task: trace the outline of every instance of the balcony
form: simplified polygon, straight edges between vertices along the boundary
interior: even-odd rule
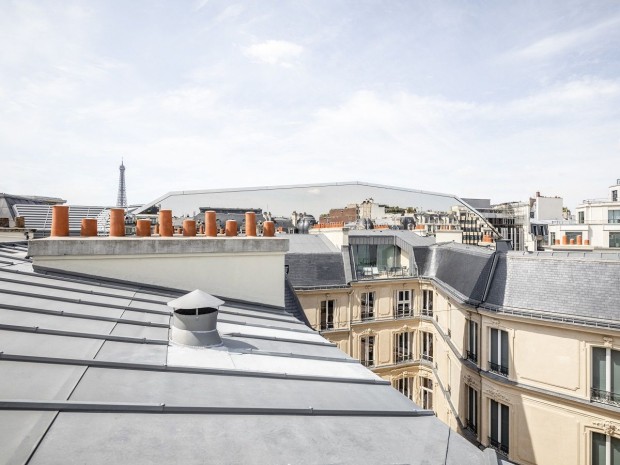
[[[476,363],[476,365],[478,361],[477,357],[477,353],[467,350],[466,353],[466,358],[474,363]]]
[[[374,360],[361,360],[361,364],[366,367],[374,367]]]
[[[508,376],[508,367],[502,366],[504,365],[499,364],[489,361],[489,371],[503,376]]]
[[[471,432],[475,435],[477,436],[477,425],[469,420],[467,420],[465,425],[467,430]]]
[[[373,320],[375,319],[375,316],[374,311],[363,311],[361,315],[361,319],[364,321]]]
[[[498,441],[490,437],[488,438],[490,447],[491,447],[497,451],[507,456],[509,452],[509,448],[508,445],[505,445]]]
[[[358,266],[356,269],[356,276],[358,280],[392,279],[399,278],[407,278],[412,276],[412,275],[407,266],[397,267],[363,266]]]
[[[432,363],[433,362],[433,358],[432,354],[422,353],[421,355],[421,359]]]
[[[421,309],[420,313],[422,316],[433,317],[433,312],[432,308],[424,308],[422,309]]]
[[[591,401],[609,404],[615,406],[620,407],[620,393],[611,392],[602,390],[595,388],[591,388]]]

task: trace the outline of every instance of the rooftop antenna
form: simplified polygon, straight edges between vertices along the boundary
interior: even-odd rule
[[[125,167],[123,161],[123,157],[121,164],[119,167],[120,172],[119,177],[119,182],[117,202],[117,207],[127,208],[126,188],[125,177]]]

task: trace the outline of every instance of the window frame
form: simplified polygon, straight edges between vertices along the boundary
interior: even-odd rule
[[[413,350],[415,341],[414,332],[412,331],[402,331],[394,334],[394,363],[396,364],[408,362],[414,360],[414,350]],[[404,350],[399,351],[402,346]],[[405,342],[406,340],[406,344],[400,344]]]
[[[414,290],[410,289],[404,289],[400,290],[395,290],[395,314],[396,318],[401,318],[414,316],[413,303]],[[406,294],[409,297],[405,297]]]
[[[608,347],[593,346],[591,350],[590,361],[591,361],[590,394],[591,401],[620,407],[620,381],[616,387],[615,377],[620,378],[620,373],[616,374],[615,366],[620,371],[620,350],[616,350],[612,348]],[[604,383],[603,387],[601,381],[595,379],[596,372],[595,355],[597,351],[605,351],[605,364]],[[618,358],[618,363],[614,364],[614,358]]]
[[[479,359],[478,355],[479,353],[478,349],[479,345],[479,326],[478,322],[470,319],[467,319],[467,341],[466,358],[476,364],[477,364]],[[473,327],[473,337],[472,339],[472,325]]]
[[[433,354],[434,336],[432,332],[422,330],[420,333],[420,359],[426,360],[432,363],[433,361]],[[425,352],[425,344],[427,349]]]
[[[479,414],[479,391],[470,385],[466,385],[466,428],[478,436],[479,420],[478,422]]]
[[[489,446],[493,448],[499,452],[508,456],[510,448],[510,406],[503,404],[492,399],[488,399],[489,403],[489,434],[488,438],[489,442]],[[507,423],[508,429],[506,436],[507,444],[502,443],[504,432],[502,425],[504,422],[504,411],[507,415],[508,419]],[[494,431],[493,414],[494,404],[497,404],[496,426],[498,431]],[[495,433],[495,437],[499,439],[493,438],[493,433]],[[505,406],[505,410],[501,408]]]
[[[507,331],[497,328],[489,328],[489,334],[488,363],[489,371],[496,374],[507,377],[509,376],[509,358],[510,350]],[[497,357],[494,361],[493,352],[493,345],[495,341],[497,352]],[[506,357],[506,366],[501,363],[505,353]],[[493,336],[495,330],[498,334],[497,338]],[[505,339],[505,350],[501,350],[504,344],[504,337]]]
[[[376,291],[365,291],[361,293],[360,298],[361,311],[360,315],[362,320],[371,320],[375,318],[375,310]]]
[[[428,410],[433,410],[433,406],[434,388],[435,384],[432,378],[423,376],[419,376],[419,388],[420,392],[419,395],[420,401],[420,405],[423,409]],[[430,384],[430,387],[427,385],[424,384]]]
[[[421,315],[426,316],[432,317],[433,315],[434,290],[424,289],[422,292],[422,302]]]
[[[326,299],[320,301],[319,308],[319,327],[321,331],[335,329],[335,325],[336,319],[335,320],[336,308],[336,299]],[[325,319],[322,317],[325,312]]]
[[[365,367],[375,367],[375,343],[376,345],[375,335],[364,335],[360,337],[359,349],[360,361]],[[372,354],[372,357],[368,356]]]

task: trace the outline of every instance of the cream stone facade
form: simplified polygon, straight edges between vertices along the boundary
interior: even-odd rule
[[[348,286],[336,289],[296,289],[297,295],[311,325],[349,355],[358,359],[416,403],[435,412],[438,418],[473,442],[496,448],[510,460],[520,464],[607,465],[619,463],[620,439],[620,326],[617,321],[571,316],[566,312],[527,311],[481,304],[457,291],[438,276],[352,280]],[[600,271],[618,273],[620,264],[615,262]],[[488,259],[499,267],[495,254]],[[490,279],[483,291],[490,293]]]

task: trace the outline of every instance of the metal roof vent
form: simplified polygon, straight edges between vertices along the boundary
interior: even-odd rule
[[[177,299],[171,301],[166,304],[174,309],[173,318],[173,322],[171,330],[171,340],[182,345],[207,347],[221,345],[222,341],[217,330],[217,320],[218,310],[225,302],[200,290],[195,290]]]

